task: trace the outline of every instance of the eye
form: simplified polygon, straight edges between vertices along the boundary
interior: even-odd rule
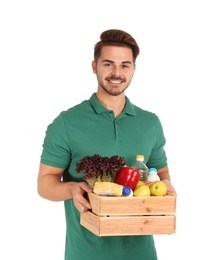
[[[104,66],[107,67],[111,67],[113,65],[110,63],[104,63]]]
[[[127,64],[123,64],[122,67],[124,69],[130,68],[131,67]]]

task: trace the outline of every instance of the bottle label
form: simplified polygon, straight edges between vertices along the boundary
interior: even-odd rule
[[[146,181],[148,178],[148,171],[147,170],[139,169],[140,175],[140,180],[142,181]]]

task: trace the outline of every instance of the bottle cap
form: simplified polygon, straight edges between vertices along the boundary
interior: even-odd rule
[[[137,154],[136,157],[136,159],[144,159],[144,155]]]
[[[132,191],[130,187],[128,186],[124,186],[122,192],[123,197],[124,196],[128,196],[131,195]]]
[[[157,172],[157,169],[155,168],[151,168],[150,167],[149,172]]]

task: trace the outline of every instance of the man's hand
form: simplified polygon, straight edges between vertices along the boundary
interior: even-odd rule
[[[84,193],[92,192],[92,188],[89,187],[87,183],[83,182],[77,182],[72,188],[72,198],[75,206],[81,214],[91,209],[91,206],[88,200],[84,197]]]
[[[165,179],[161,180],[167,185],[167,192],[172,194],[176,196],[177,196],[177,194],[174,188],[170,182],[169,180]]]

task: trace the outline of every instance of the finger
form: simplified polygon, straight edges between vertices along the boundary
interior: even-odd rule
[[[89,204],[88,206],[82,205],[80,205],[79,209],[78,209],[80,213],[84,213],[88,211],[90,208],[91,210],[91,205]]]

